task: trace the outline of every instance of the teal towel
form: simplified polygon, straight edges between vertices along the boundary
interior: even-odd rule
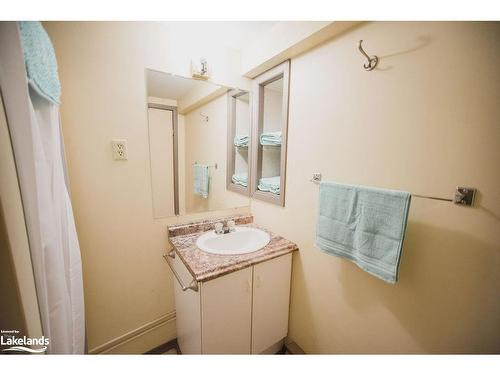
[[[262,178],[259,180],[258,189],[262,191],[269,192],[279,195],[280,193],[280,176],[276,176],[274,177],[270,177]]]
[[[193,190],[194,194],[200,195],[204,198],[208,198],[209,190],[209,165],[197,164],[196,162],[193,166]]]
[[[248,181],[247,173],[237,173],[232,176],[232,182],[235,184],[241,185],[242,186],[247,187]]]
[[[249,136],[247,135],[236,135],[234,138],[234,145],[237,147],[242,147],[240,148],[248,147],[249,140]]]
[[[20,21],[18,23],[26,68],[29,85],[40,95],[50,101],[56,104],[60,103],[61,88],[58,75],[57,62],[53,46],[48,35],[39,21]]]
[[[260,136],[260,141],[261,145],[266,146],[276,146],[281,145],[282,139],[282,135],[281,131],[277,132],[272,132],[262,133]]]
[[[350,260],[367,272],[393,285],[398,279],[398,272],[411,197],[408,192],[380,189],[367,187],[343,185],[330,182],[322,182],[320,186],[319,215],[317,224],[316,245],[326,253],[346,258]]]

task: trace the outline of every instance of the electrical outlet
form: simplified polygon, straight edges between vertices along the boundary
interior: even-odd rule
[[[123,139],[113,139],[112,142],[112,146],[113,156],[114,160],[126,160],[128,159],[127,148],[127,140]]]

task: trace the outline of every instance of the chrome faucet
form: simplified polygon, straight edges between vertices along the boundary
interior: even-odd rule
[[[215,227],[214,232],[217,234],[226,234],[235,231],[235,223],[233,220],[229,220],[224,223],[225,222],[218,222],[213,226]]]

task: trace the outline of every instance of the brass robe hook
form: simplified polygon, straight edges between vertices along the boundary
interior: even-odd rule
[[[363,65],[363,66],[366,71],[370,71],[374,69],[377,65],[379,61],[379,59],[376,55],[370,56],[363,50],[362,45],[363,40],[359,40],[358,44],[358,48],[361,53],[367,58],[368,62]]]

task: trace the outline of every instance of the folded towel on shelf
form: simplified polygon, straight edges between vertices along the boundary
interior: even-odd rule
[[[193,193],[201,196],[204,198],[208,198],[209,190],[209,165],[197,164],[196,162],[193,166]]]
[[[247,135],[236,135],[234,138],[234,145],[237,147],[248,147],[249,140],[249,136]]]
[[[270,132],[262,133],[260,136],[260,141],[261,145],[266,146],[276,146],[281,145],[282,141],[282,135],[281,131],[277,131],[279,132]]]
[[[262,178],[259,180],[258,189],[265,192],[271,192],[271,193],[279,195],[280,193],[280,176],[276,176],[274,177],[270,177]]]
[[[411,197],[410,193],[401,191],[338,184],[330,182],[321,182],[320,186],[319,211],[316,236],[316,245],[326,253],[346,258],[354,263],[367,272],[393,285],[398,279],[398,272]]]
[[[235,184],[241,185],[242,186],[247,187],[248,181],[247,182],[248,178],[247,173],[237,173],[232,176],[232,182]]]
[[[53,46],[47,33],[39,21],[19,21],[18,24],[28,81],[30,86],[40,95],[55,104],[60,104],[61,87],[58,75],[58,71],[57,62]]]

